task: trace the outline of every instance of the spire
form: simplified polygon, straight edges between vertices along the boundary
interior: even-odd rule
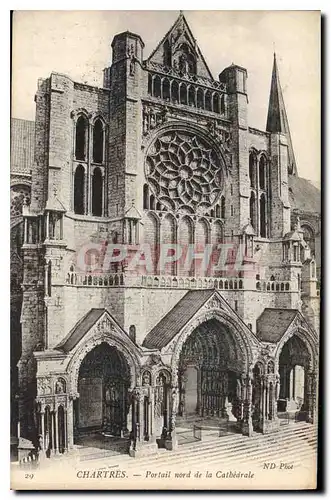
[[[287,137],[289,160],[288,167],[289,174],[297,175],[297,171],[295,158],[292,143],[288,121],[280,81],[277,63],[276,54],[274,51],[274,58],[272,75],[270,92],[268,113],[266,131],[273,133],[282,133]]]

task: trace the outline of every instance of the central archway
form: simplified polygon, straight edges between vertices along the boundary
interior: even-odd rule
[[[124,356],[117,348],[106,343],[102,342],[85,355],[79,368],[78,381],[78,389],[79,395],[74,413],[74,433],[77,440],[81,436],[85,436],[99,434],[116,437],[122,437],[128,433],[128,414],[130,406],[129,396],[130,382],[130,368]]]

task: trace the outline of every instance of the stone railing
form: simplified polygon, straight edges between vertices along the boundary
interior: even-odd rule
[[[66,279],[66,285],[74,286],[99,287],[119,287],[123,286],[130,287],[159,288],[200,289],[217,289],[227,291],[237,291],[246,290],[266,292],[283,292],[296,291],[290,281],[279,281],[257,280],[253,278],[202,277],[189,277],[171,276],[153,275],[135,276],[122,273],[114,273],[110,274],[106,273],[94,274],[87,273],[81,274],[73,272],[68,272]]]
[[[244,280],[240,278],[227,278],[197,277],[186,277],[188,278],[173,276],[159,276],[141,276],[141,286],[145,287],[160,288],[174,288],[197,289],[215,289],[213,288],[224,290],[242,290],[244,287]]]
[[[256,280],[256,290],[266,292],[287,292],[292,290],[291,283],[290,281],[276,281],[260,280]]]
[[[124,273],[102,274],[92,274],[94,275],[88,273],[84,274],[80,274],[72,272],[68,274],[66,280],[66,284],[71,285],[79,286],[104,287],[113,287],[124,286]]]

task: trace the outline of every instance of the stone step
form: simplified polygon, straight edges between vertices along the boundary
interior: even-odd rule
[[[264,435],[257,440],[253,438],[246,438],[250,440],[243,443],[242,439],[229,441],[225,445],[221,438],[217,444],[214,442],[206,447],[203,443],[195,444],[194,455],[190,457],[187,453],[183,452],[179,454],[173,451],[171,455],[159,457],[160,456],[153,457],[153,464],[157,466],[169,463],[174,464],[178,462],[182,462],[182,456],[185,455],[185,464],[192,460],[196,462],[197,458],[201,462],[204,457],[208,464],[212,456],[223,456],[227,461],[233,457],[235,461],[244,453],[253,457],[260,454],[265,457],[267,450],[272,447],[271,455],[278,451],[280,455],[288,450],[284,446],[285,440],[289,445],[289,442],[286,435],[281,441],[270,441],[270,435]],[[291,435],[290,452],[302,448],[304,442],[306,437],[301,434],[298,436]],[[139,466],[150,465],[150,459],[146,460],[142,459],[136,459],[139,460]],[[306,447],[310,446],[306,440]],[[313,447],[310,452],[314,452]],[[314,439],[310,440],[314,443]],[[133,466],[135,465],[131,462]]]
[[[299,442],[298,448],[305,442],[310,446],[313,452],[315,448],[311,445],[316,445],[317,435],[317,427],[306,423],[296,423],[296,424],[283,427],[278,431],[272,434],[257,434],[251,438],[237,434],[231,434],[220,437],[213,436],[208,439],[186,445],[181,445],[178,449],[171,452],[161,449],[156,453],[151,456],[133,459],[125,455],[116,454],[110,452],[106,457],[102,450],[96,450],[96,453],[85,459],[94,461],[114,456],[118,457],[122,464],[126,463],[128,467],[138,467],[150,466],[151,460],[155,466],[161,464],[166,465],[172,463],[176,460],[181,462],[184,456],[186,464],[189,457],[198,457],[201,464],[201,453],[206,459],[206,463],[209,463],[210,454],[218,454],[226,452],[227,460],[233,456],[235,461],[237,455],[250,454],[262,451],[264,458],[267,449],[271,446],[281,447],[282,452],[284,452],[284,443],[288,443],[290,437],[293,448],[295,440]]]
[[[289,447],[291,450],[298,449],[303,446],[302,439],[298,440],[293,440],[289,446],[285,448],[284,447],[284,442],[272,444],[268,441],[249,444],[245,443],[230,443],[225,446],[220,443],[215,447],[206,449],[202,446],[197,448],[193,456],[186,458],[186,462],[192,460],[199,456],[199,459],[205,457],[209,460],[213,455],[220,455],[225,457],[229,460],[232,456],[237,457],[243,454],[253,457],[262,453],[264,455],[270,448],[274,452],[278,450],[281,452],[285,452]],[[172,462],[176,461],[178,462],[182,460],[182,457],[173,457]],[[154,462],[160,463],[160,460]],[[309,446],[307,442],[306,446]]]
[[[293,462],[294,457],[299,464],[305,457],[311,459],[315,450],[309,448],[302,450],[302,443],[296,443],[298,444],[289,447],[289,449],[284,451],[284,448],[279,446],[277,447],[270,448],[270,446],[261,448],[254,453],[249,453],[248,450],[244,450],[245,454],[245,458],[243,458],[243,450],[228,450],[225,454],[224,451],[219,449],[212,452],[205,453],[201,451],[197,453],[192,457],[187,457],[185,460],[185,466],[193,467],[202,463],[209,464],[215,464],[220,462],[228,467],[234,464],[243,464],[251,462],[263,462],[274,461],[277,459],[286,462]],[[183,460],[176,459],[171,457],[166,457],[163,461],[153,462],[153,468],[161,468],[183,464]],[[143,467],[141,463],[132,464],[132,468]],[[151,463],[150,461],[147,465],[150,467]]]
[[[178,456],[180,455],[187,456],[189,451],[196,452],[200,448],[207,450],[211,450],[215,448],[219,448],[221,444],[223,449],[229,445],[234,444],[239,446],[243,443],[255,448],[258,439],[258,443],[264,440],[273,440],[273,435],[265,435],[257,434],[258,438],[252,438],[244,436],[231,434],[231,435],[211,439],[208,442],[204,441],[197,442],[192,445],[187,446],[183,444],[180,448],[170,453],[174,456]],[[281,435],[277,434],[277,441],[281,438],[286,440],[289,435],[293,441],[295,434],[306,439],[306,432],[301,430],[297,429],[295,433],[291,432],[286,432],[286,434],[281,433]],[[154,457],[156,461],[159,457],[155,455]],[[146,463],[148,460],[145,456]],[[140,460],[144,460],[143,456]]]

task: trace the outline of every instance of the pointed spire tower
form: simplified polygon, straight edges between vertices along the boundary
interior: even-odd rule
[[[274,58],[272,75],[269,102],[266,130],[271,133],[280,133],[286,136],[288,147],[288,173],[292,175],[297,175],[297,170],[295,158],[287,116],[279,76],[276,55],[274,51]]]

